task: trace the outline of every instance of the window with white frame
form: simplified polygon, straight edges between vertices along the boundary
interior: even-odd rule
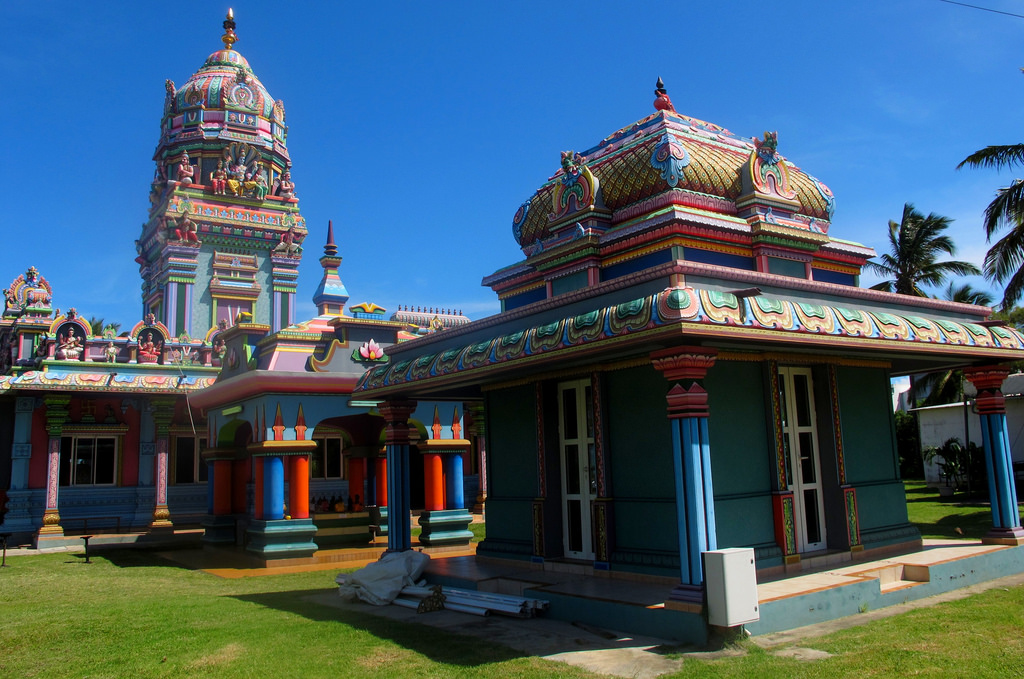
[[[60,486],[99,485],[115,485],[117,480],[118,458],[118,437],[81,435],[61,437],[59,479]]]
[[[176,485],[181,484],[206,483],[208,478],[208,465],[201,457],[201,451],[207,447],[207,441],[206,437],[184,436],[175,436],[172,440],[171,483]]]

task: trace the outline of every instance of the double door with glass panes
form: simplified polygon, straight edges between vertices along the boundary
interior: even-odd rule
[[[813,388],[812,373],[810,367],[779,367],[780,395],[784,440],[787,456],[787,484],[794,497],[794,519],[798,552],[809,552],[826,548],[824,503]]]
[[[559,436],[561,479],[564,553],[567,557],[588,560],[592,560],[594,556],[591,510],[592,502],[597,492],[597,476],[592,389],[590,380],[581,380],[560,384],[558,388],[559,408]]]

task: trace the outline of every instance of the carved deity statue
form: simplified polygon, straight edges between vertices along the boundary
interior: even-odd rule
[[[294,227],[290,227],[286,232],[282,233],[280,243],[274,248],[273,253],[278,254],[284,254],[290,256],[298,254],[302,249],[297,240],[297,236]]]
[[[268,186],[266,174],[263,169],[258,169],[255,175],[254,197],[260,200],[264,200],[266,196],[269,187]]]
[[[219,195],[225,195],[228,175],[225,169],[223,160],[218,161],[216,170],[210,173],[210,183],[214,194]]]
[[[184,184],[189,185],[193,183],[194,169],[189,161],[189,157],[187,152],[183,152],[182,156],[177,168],[176,177],[178,182]]]
[[[199,242],[197,235],[197,228],[195,223],[187,212],[184,212],[178,220],[177,226],[174,230],[176,236],[179,242],[198,244]]]
[[[154,342],[152,332],[147,332],[143,335],[143,339],[138,346],[138,363],[153,363],[157,362],[164,342],[160,341]]]
[[[245,166],[240,160],[229,167],[228,172],[227,186],[233,195],[239,197],[243,196],[245,177]]]
[[[169,79],[165,79],[165,92],[164,113],[165,117],[168,113],[173,113],[175,109],[175,86],[173,81]]]
[[[295,184],[291,179],[290,171],[286,169],[277,185],[277,189],[276,194],[280,197],[286,199],[290,199],[294,197]]]
[[[212,353],[213,365],[221,365],[226,352],[226,341],[222,338],[218,337],[213,341]]]
[[[55,357],[59,360],[78,360],[81,356],[83,349],[81,342],[81,338],[76,334],[73,327],[69,327],[67,335],[61,335],[58,339],[58,347],[55,353]]]

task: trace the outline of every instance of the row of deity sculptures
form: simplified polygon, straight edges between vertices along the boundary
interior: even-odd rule
[[[186,210],[175,220],[167,219],[168,238],[172,238],[182,244],[190,245],[198,247],[201,243],[198,237],[198,228],[190,213]],[[291,257],[298,257],[302,251],[301,243],[305,235],[298,233],[293,225],[281,234],[279,243],[272,250],[273,255],[285,255]]]
[[[85,340],[80,331],[76,331],[74,327],[68,327],[66,331],[58,334],[53,358],[57,360],[67,360],[71,361],[82,360],[85,349]],[[151,331],[147,331],[139,335],[137,342],[137,362],[141,364],[163,363],[164,341],[160,335]],[[196,347],[184,345],[171,350],[169,357],[174,364],[193,365],[202,363],[200,352]],[[108,340],[100,353],[91,360],[113,363],[117,362],[122,350],[112,342]],[[209,351],[209,359],[214,366],[220,366],[226,351],[226,345],[223,338],[217,337],[213,341]],[[45,343],[39,349],[45,353]]]
[[[210,172],[207,185],[215,195],[231,195],[235,197],[247,197],[263,201],[270,190],[267,171],[259,162],[245,161],[243,156],[232,160],[229,155],[225,160],[218,160],[216,169]],[[182,185],[192,185],[196,178],[196,167],[191,164],[188,152],[183,152],[176,169],[175,179]],[[293,199],[295,194],[295,185],[291,178],[290,170],[286,169],[275,183],[273,194],[283,199]]]

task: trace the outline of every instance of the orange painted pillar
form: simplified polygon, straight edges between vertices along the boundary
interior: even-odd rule
[[[349,495],[353,504],[356,502],[356,496],[359,496],[359,504],[364,505],[366,500],[364,490],[365,468],[365,462],[366,458],[360,457],[351,457],[348,462],[349,482]]]
[[[264,464],[265,458],[261,456],[253,458],[254,468],[254,489],[255,493],[254,502],[254,519],[262,520],[264,515],[263,508],[263,497],[264,493],[263,489],[264,481]]]
[[[435,453],[424,454],[425,511],[439,511],[444,509],[444,480],[442,460],[440,455]]]
[[[214,515],[221,516],[232,514],[232,461],[228,459],[219,459],[214,461]]]
[[[375,502],[378,507],[387,506],[388,502],[387,483],[387,458],[382,456],[375,459]]]
[[[307,455],[290,455],[289,509],[292,519],[304,519],[309,518],[309,461]]]

